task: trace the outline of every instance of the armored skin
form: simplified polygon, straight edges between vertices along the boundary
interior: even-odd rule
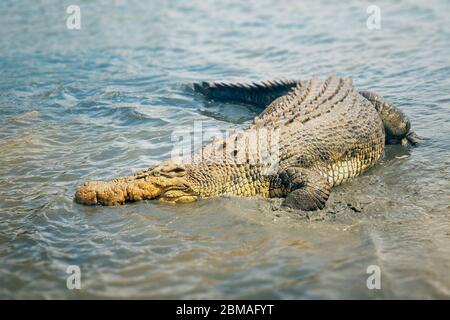
[[[381,158],[386,143],[416,144],[416,135],[411,131],[409,119],[398,109],[373,92],[359,91],[354,87],[350,78],[339,78],[332,76],[321,82],[314,78],[302,81],[271,81],[256,83],[208,83],[194,84],[193,89],[209,98],[219,101],[248,104],[264,109],[247,129],[222,139],[216,139],[187,159],[171,159],[130,176],[115,179],[107,182],[97,181],[87,182],[76,191],[75,200],[83,204],[120,205],[129,202],[148,199],[158,199],[165,202],[181,203],[225,195],[275,197],[285,198],[283,205],[302,210],[315,210],[323,208],[329,196],[331,188],[361,174]]]

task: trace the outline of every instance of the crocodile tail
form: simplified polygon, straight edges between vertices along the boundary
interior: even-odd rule
[[[194,91],[204,94],[206,98],[223,102],[230,102],[248,104],[258,107],[263,108],[270,104],[274,100],[280,96],[284,95],[297,86],[300,81],[294,80],[278,80],[274,81],[248,82],[237,83],[219,82],[208,82],[194,83],[192,87]]]

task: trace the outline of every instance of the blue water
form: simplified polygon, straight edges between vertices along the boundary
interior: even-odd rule
[[[448,142],[450,135],[450,3],[446,1],[376,1],[381,10],[381,30],[369,30],[366,25],[368,1],[337,1],[171,1],[22,1],[4,0],[0,2],[0,234],[0,298],[428,298],[450,298],[450,149]],[[324,76],[334,74],[353,77],[356,87],[377,91],[405,111],[418,134],[430,139],[411,151],[396,147],[388,148],[385,159],[366,174],[334,190],[322,219],[309,220],[291,212],[276,210],[270,200],[221,198],[176,207],[148,201],[113,208],[80,206],[72,201],[76,186],[89,179],[107,179],[128,174],[168,158],[174,145],[170,137],[175,130],[191,130],[195,121],[202,121],[203,127],[221,128],[244,127],[259,111],[240,106],[207,103],[185,88],[194,81],[219,80],[305,79],[313,75]],[[81,30],[66,29],[67,6],[77,3],[81,9]],[[368,265],[381,267],[381,290],[368,290],[366,284]],[[81,267],[81,290],[69,290],[66,286],[68,265]],[[360,212],[349,209],[349,205],[358,207]]]

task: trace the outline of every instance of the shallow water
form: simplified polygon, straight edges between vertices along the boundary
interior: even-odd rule
[[[450,146],[450,26],[448,1],[376,1],[381,10],[381,30],[369,30],[366,26],[368,1],[339,2],[316,1],[300,4],[287,1],[164,1],[158,4],[148,1],[77,1],[81,8],[81,30],[66,29],[66,8],[75,1],[6,1],[0,3],[0,298],[374,298],[450,298]],[[415,132],[430,139],[411,151],[398,146],[387,148],[386,157],[366,174],[335,189],[325,210],[311,217],[277,210],[276,202],[260,199],[219,198],[175,207],[148,201],[113,208],[80,206],[72,201],[75,187],[87,179],[106,179],[132,173],[169,157],[173,144],[171,137],[173,130],[191,130],[195,121],[202,121],[204,128],[244,127],[258,110],[223,104],[209,104],[185,89],[188,83],[205,80],[256,80],[332,75],[352,76],[357,87],[375,90],[402,108],[410,116]],[[81,290],[66,289],[66,267],[77,264],[81,270]],[[367,266],[378,265],[381,271],[381,290],[367,290]]]

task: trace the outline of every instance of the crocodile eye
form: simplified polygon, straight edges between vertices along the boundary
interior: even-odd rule
[[[156,177],[160,176],[160,171],[156,171],[156,170],[152,172],[152,175]]]
[[[180,177],[185,175],[186,169],[184,166],[176,165],[170,165],[162,168],[161,167],[160,174],[166,177]]]

